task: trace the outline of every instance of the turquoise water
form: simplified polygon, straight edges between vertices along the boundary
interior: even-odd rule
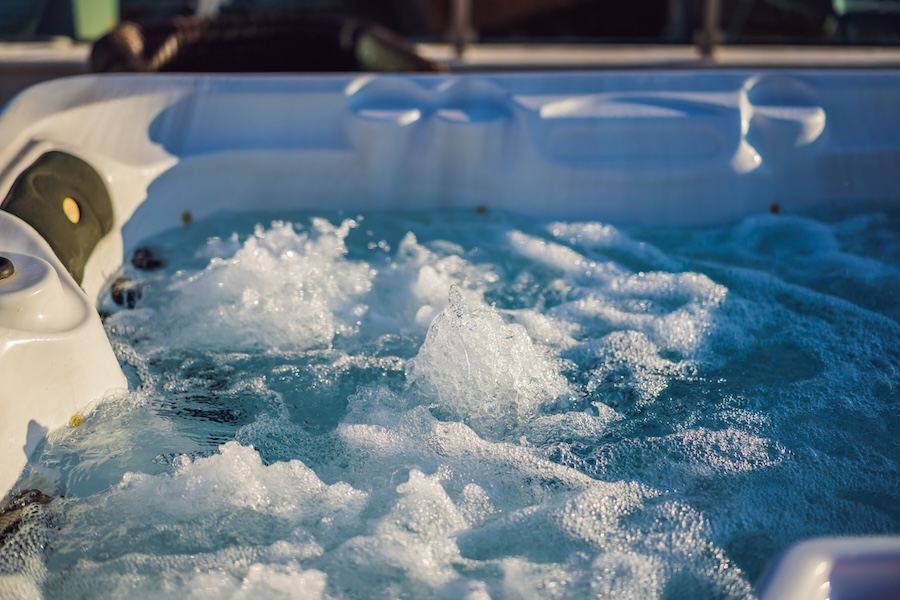
[[[819,535],[900,533],[900,220],[877,213],[829,221],[769,214],[717,229],[625,229],[597,222],[547,222],[479,210],[412,214],[235,215],[201,222],[147,242],[166,267],[145,272],[126,265],[116,292],[99,299],[107,331],[131,381],[131,391],[103,399],[87,414],[83,426],[55,431],[18,484],[60,496],[17,533],[0,556],[0,593],[49,598],[276,598],[747,598],[768,559],[793,542]]]

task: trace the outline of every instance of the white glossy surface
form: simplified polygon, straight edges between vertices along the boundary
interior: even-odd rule
[[[855,537],[851,538],[822,538],[799,543],[791,548],[770,567],[771,572],[758,591],[761,600],[857,600],[895,597],[900,589],[900,537]],[[852,565],[849,569],[841,569],[844,564]]]
[[[10,277],[0,282],[0,327],[36,332],[55,332],[64,331],[76,325],[82,312],[78,297],[67,293],[63,288],[56,271],[47,261],[35,256],[10,252],[4,252],[3,256],[12,262],[16,272]]]
[[[0,281],[0,419],[0,487],[5,491],[13,485],[28,457],[46,433],[67,423],[72,415],[86,410],[91,403],[113,390],[127,385],[92,303],[75,283],[48,246],[32,228],[16,217],[0,211],[0,254],[13,262],[16,271],[10,278]]]

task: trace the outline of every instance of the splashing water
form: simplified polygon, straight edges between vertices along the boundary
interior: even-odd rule
[[[530,339],[524,327],[518,324],[506,324],[498,312],[490,308],[472,309],[465,304],[458,287],[450,288],[450,305],[434,318],[418,354],[408,362],[407,379],[419,388],[426,398],[434,398],[437,408],[450,419],[465,422],[481,434],[500,435],[533,418],[542,405],[567,392],[567,381],[559,372],[559,366],[548,360]]]
[[[453,212],[327,218],[298,215],[247,231],[247,215],[218,218],[148,241],[167,266],[162,271],[123,271],[137,297],[132,310],[101,297],[108,333],[132,382],[132,391],[99,402],[80,427],[53,432],[16,485],[62,496],[45,506],[34,506],[14,534],[0,541],[0,595],[28,598],[288,597],[307,598],[746,598],[768,559],[791,543],[817,535],[900,533],[900,303],[900,220],[879,214],[832,221],[768,215],[718,229],[627,230],[600,223],[544,223],[504,214]]]

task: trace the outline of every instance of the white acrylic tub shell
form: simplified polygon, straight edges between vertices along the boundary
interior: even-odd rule
[[[444,76],[87,76],[47,82],[20,93],[0,115],[0,198],[4,198],[18,175],[48,150],[62,150],[89,162],[107,183],[115,213],[114,230],[99,243],[87,264],[81,290],[36,231],[15,216],[0,211],[0,253],[14,260],[17,274],[0,286],[0,490],[9,490],[41,437],[126,383],[93,306],[102,286],[143,238],[179,224],[186,211],[196,220],[220,210],[342,208],[348,211],[477,206],[566,219],[590,218],[616,223],[687,225],[723,223],[776,208],[788,214],[895,207],[900,191],[900,75],[898,71],[686,71]]]
[[[899,597],[900,591],[900,537],[874,537],[822,538],[796,544],[770,565],[769,573],[764,574],[758,590],[761,600],[888,600]]]

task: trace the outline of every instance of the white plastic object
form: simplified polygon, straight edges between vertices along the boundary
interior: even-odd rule
[[[50,263],[40,257],[4,251],[3,257],[11,261],[15,269],[14,275],[0,282],[0,327],[10,329],[44,333],[65,331],[77,325],[82,314],[81,298],[77,295],[68,293],[61,282],[57,272]]]
[[[900,597],[900,536],[884,537],[868,537],[822,538],[799,543],[789,549],[771,565],[759,586],[758,593],[760,600],[874,600]]]
[[[13,215],[0,211],[0,254],[11,261],[15,270],[12,276],[0,281],[0,441],[0,489],[7,490],[14,484],[29,456],[47,433],[66,424],[73,415],[84,412],[89,405],[111,391],[126,387],[126,381],[111,348],[93,304],[70,276],[45,241],[28,225]]]

